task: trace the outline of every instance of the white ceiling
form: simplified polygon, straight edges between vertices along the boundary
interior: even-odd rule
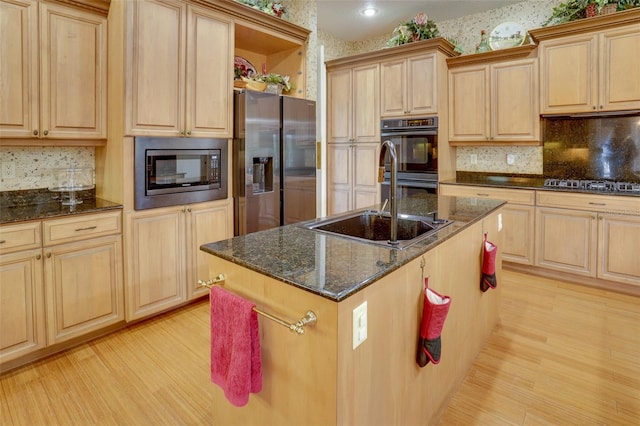
[[[399,23],[407,21],[420,12],[426,13],[428,17],[437,23],[443,21],[498,8],[523,1],[519,0],[424,0],[417,1],[399,0],[317,0],[318,16],[318,29],[327,33],[332,34],[343,40],[356,41],[379,37],[385,35],[391,37],[393,30]],[[373,17],[361,16],[360,11],[368,4],[378,9],[379,13]]]

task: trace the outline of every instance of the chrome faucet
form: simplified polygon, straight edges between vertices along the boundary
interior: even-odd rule
[[[390,140],[385,140],[381,146],[379,161],[378,182],[380,183],[384,182],[385,167],[384,162],[387,150],[389,152],[391,159],[390,199],[390,208],[391,220],[389,245],[398,246],[397,234],[398,214],[396,194],[397,186],[397,158],[395,146]]]

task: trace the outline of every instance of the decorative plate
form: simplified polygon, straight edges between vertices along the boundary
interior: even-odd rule
[[[498,50],[522,45],[526,37],[526,32],[522,26],[513,22],[505,22],[500,24],[490,33],[489,40],[489,44],[492,50]]]
[[[256,70],[250,62],[244,58],[237,56],[236,55],[234,63],[234,78],[247,77],[253,74],[257,74]]]

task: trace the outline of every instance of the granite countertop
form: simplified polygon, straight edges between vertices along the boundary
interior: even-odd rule
[[[0,224],[7,224],[33,220],[40,220],[79,214],[93,213],[103,211],[122,208],[122,205],[107,200],[96,198],[93,190],[79,192],[77,198],[81,199],[83,203],[70,206],[62,205],[59,193],[54,193],[44,189],[37,189],[33,190],[9,191],[0,192]]]
[[[441,183],[450,184],[481,186],[506,188],[515,189],[542,190],[547,191],[581,193],[620,196],[640,197],[639,193],[613,192],[553,187],[544,187],[545,177],[540,175],[527,175],[509,174],[474,172],[456,172],[456,179],[442,181]]]
[[[504,201],[480,199],[472,206],[467,203],[456,203],[461,198],[430,195],[424,195],[419,197],[399,199],[398,213],[427,216],[431,212],[438,211],[438,218],[456,221],[426,238],[402,250],[394,249],[325,234],[304,228],[297,224],[271,229],[201,246],[201,250],[268,276],[338,302],[346,298],[423,254],[503,205]]]

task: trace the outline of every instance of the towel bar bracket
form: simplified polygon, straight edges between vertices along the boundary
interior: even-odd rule
[[[206,281],[202,280],[201,279],[197,281],[198,285],[201,286],[210,288],[215,285],[218,284],[222,284],[224,283],[226,278],[225,278],[224,274],[220,273],[214,278],[210,279]]]

